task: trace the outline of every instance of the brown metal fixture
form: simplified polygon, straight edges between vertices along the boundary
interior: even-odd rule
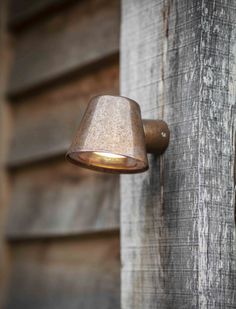
[[[80,166],[99,171],[115,173],[137,173],[146,171],[148,167],[147,152],[159,155],[165,151],[169,142],[169,130],[167,124],[161,120],[142,120],[140,108],[138,103],[126,97],[106,95],[92,97],[87,108],[71,146],[66,154],[66,158],[73,163]]]

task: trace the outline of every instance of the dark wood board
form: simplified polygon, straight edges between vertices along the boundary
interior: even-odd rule
[[[101,309],[120,309],[120,271],[119,248],[119,239],[118,235],[104,235],[99,237],[49,242],[32,242],[25,244],[20,244],[12,246],[12,269],[9,288],[6,305],[4,308],[9,309],[75,309],[79,308],[88,309],[94,308]]]
[[[13,109],[13,117],[14,121],[13,125],[12,136],[8,159],[8,165],[12,167],[21,165],[30,162],[44,159],[65,153],[68,148],[88,102],[91,97],[100,93],[118,94],[119,90],[119,70],[118,59],[109,64],[104,64],[104,67],[93,71],[78,78],[63,83],[60,87],[56,86],[32,96],[28,98],[24,98],[15,104],[12,105]]]
[[[10,0],[9,3],[9,15],[8,22],[11,28],[15,28],[23,25],[35,18],[39,15],[44,14],[49,11],[52,11],[60,7],[64,4],[72,3],[74,1],[72,0],[38,0],[34,1],[30,0]]]
[[[6,235],[8,239],[19,239],[66,236],[110,230],[115,230],[119,229],[119,178],[115,175],[106,174],[95,172],[80,168],[62,160],[41,164],[16,171],[12,177],[12,196],[10,205]]]
[[[9,95],[13,97],[56,79],[69,74],[81,68],[92,64],[118,52],[119,48],[119,29],[120,25],[119,16],[119,1],[97,0],[90,0],[88,1],[79,1],[74,5],[64,9],[61,13],[25,29],[15,37],[15,56],[10,77],[8,91]]]

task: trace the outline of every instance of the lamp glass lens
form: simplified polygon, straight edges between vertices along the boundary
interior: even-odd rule
[[[110,153],[108,152],[99,152],[93,151],[95,152],[83,152],[79,153],[79,157],[80,161],[81,161],[87,164],[87,165],[100,167],[110,169],[130,169],[134,168],[137,164],[136,160],[122,155]]]

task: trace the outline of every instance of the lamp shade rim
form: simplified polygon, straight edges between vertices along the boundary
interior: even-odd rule
[[[116,155],[121,156],[124,158],[133,160],[136,164],[135,166],[131,167],[132,168],[126,166],[117,168],[117,167],[110,165],[112,166],[102,166],[92,163],[90,163],[86,160],[82,160],[80,155],[83,154],[96,153],[100,152],[105,154],[110,152],[98,150],[77,150],[75,151],[68,151],[66,154],[66,159],[72,163],[78,166],[86,168],[91,170],[109,173],[116,174],[132,174],[139,173],[147,171],[149,167],[147,161],[145,162],[141,160],[130,155],[124,154],[113,154]]]
[[[99,94],[101,95],[96,95],[91,98],[90,103],[90,104],[92,103],[93,104],[96,100],[94,99],[104,98],[108,98],[123,99],[127,100],[127,103],[129,103],[133,104],[137,107],[139,111],[141,111],[140,106],[136,101],[125,96],[115,95],[103,94],[105,95]],[[113,103],[114,105],[114,102]]]

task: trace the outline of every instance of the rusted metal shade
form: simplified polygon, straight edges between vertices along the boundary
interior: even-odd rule
[[[123,97],[104,95],[92,98],[88,105],[87,109],[81,122],[76,135],[66,156],[70,161],[78,165],[92,169],[101,171],[117,173],[135,173],[142,172],[148,169],[148,163],[146,150],[144,129],[139,105],[133,100]]]

